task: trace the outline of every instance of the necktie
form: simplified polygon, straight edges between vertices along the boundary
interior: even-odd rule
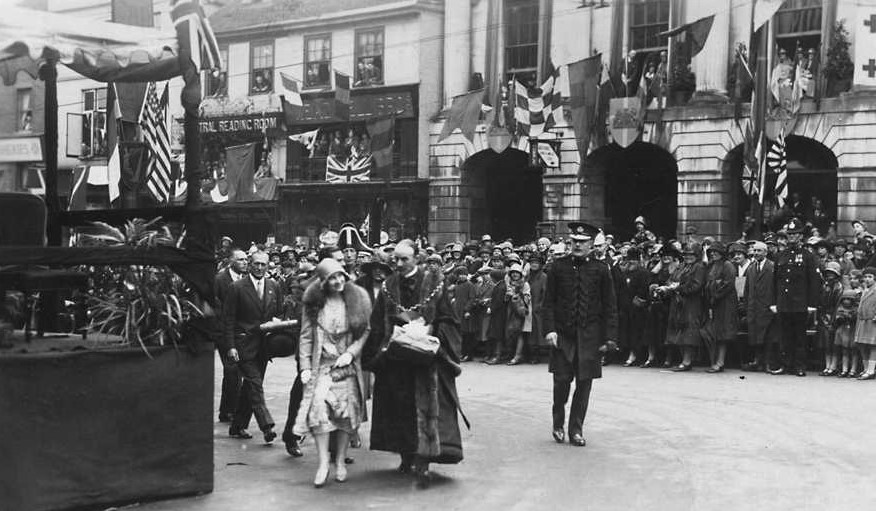
[[[257,285],[257,294],[259,299],[262,300],[263,298],[263,289],[264,283],[263,279],[259,279]]]

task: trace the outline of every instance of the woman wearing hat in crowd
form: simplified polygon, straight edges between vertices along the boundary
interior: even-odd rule
[[[876,267],[868,266],[863,271],[865,289],[860,299],[857,312],[857,320],[855,334],[855,343],[860,350],[862,362],[864,363],[864,371],[858,376],[858,380],[865,380],[876,379]]]
[[[683,262],[670,277],[667,284],[657,289],[671,295],[666,345],[677,346],[681,352],[682,362],[672,370],[679,372],[691,371],[695,350],[703,343],[700,330],[704,321],[704,310],[702,293],[706,277],[706,270],[702,262],[702,250],[700,244],[694,243],[683,246],[682,252]]]
[[[832,376],[838,373],[837,368],[840,350],[834,346],[836,312],[844,289],[841,279],[841,267],[836,261],[826,262],[822,272],[823,284],[816,316],[817,325],[816,336],[816,343],[819,350],[823,351],[825,367],[821,374],[823,376]]]
[[[538,351],[540,346],[544,344],[543,313],[542,311],[544,304],[545,289],[547,277],[544,269],[544,259],[539,253],[535,253],[529,257],[530,270],[526,278],[530,288],[532,299],[531,315],[532,319],[531,329],[527,345],[529,349],[528,357],[531,364],[537,364],[539,361]]]
[[[302,382],[305,386],[303,399],[296,419],[294,431],[296,435],[313,434],[320,462],[313,482],[316,487],[323,487],[328,477],[330,463],[329,446],[329,434],[336,430],[336,481],[346,482],[347,474],[345,460],[350,435],[355,434],[360,423],[366,420],[365,389],[363,374],[360,365],[361,351],[370,332],[372,306],[368,294],[363,288],[350,282],[350,276],[336,259],[324,259],[317,267],[318,280],[305,290],[299,352]]]
[[[658,354],[658,349],[666,343],[671,294],[663,291],[669,282],[670,277],[678,268],[681,255],[672,244],[665,244],[659,250],[659,262],[650,269],[651,279],[649,286],[649,302],[644,335],[648,349],[648,359],[653,364]],[[667,347],[663,364],[664,369],[672,366],[670,351]]]
[[[647,222],[643,216],[637,216],[634,221],[636,232],[633,236],[631,241],[637,246],[649,241],[656,242],[656,236],[651,231],[647,230]]]
[[[506,290],[505,297],[505,308],[506,312],[505,325],[505,338],[509,348],[514,350],[514,355],[507,363],[507,365],[517,365],[523,362],[524,351],[528,335],[531,331],[531,290],[528,283],[524,278],[524,273],[522,265],[514,262],[510,267],[505,279]]]
[[[708,253],[709,261],[704,289],[704,295],[707,305],[707,316],[706,321],[709,334],[714,336],[715,345],[710,351],[711,366],[706,372],[713,373],[723,372],[724,368],[728,343],[735,342],[738,330],[738,302],[735,285],[736,277],[736,270],[732,263],[727,260],[726,246],[721,241],[716,241],[709,248]]]
[[[651,273],[641,266],[641,254],[638,248],[632,247],[626,253],[626,260],[621,272],[621,292],[617,293],[618,301],[619,323],[619,339],[621,347],[626,347],[629,351],[628,357],[623,366],[628,367],[634,365],[637,361],[639,352],[648,345],[645,335],[649,301],[649,285],[651,281]],[[650,367],[653,363],[653,358],[649,356],[643,365]]]
[[[857,371],[858,359],[858,351],[854,342],[857,317],[857,310],[861,295],[861,290],[850,285],[842,293],[835,316],[834,324],[835,330],[834,345],[842,354],[841,368],[836,375],[840,377],[849,377]],[[858,281],[856,276],[849,280],[856,286]]]

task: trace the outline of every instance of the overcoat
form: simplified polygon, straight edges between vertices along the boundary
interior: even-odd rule
[[[618,294],[619,326],[619,341],[621,346],[631,349],[635,349],[646,345],[645,332],[647,320],[649,297],[649,286],[651,278],[650,271],[638,266],[635,270],[626,270],[619,272],[620,288],[622,292]]]
[[[462,443],[458,420],[459,403],[455,382],[460,354],[454,347],[459,345],[459,321],[443,287],[428,286],[424,282],[435,281],[424,276],[424,271],[418,268],[414,276],[404,278],[395,273],[384,282],[385,306],[384,322],[386,331],[380,347],[373,346],[375,340],[370,338],[363,353],[363,365],[376,375],[373,391],[372,424],[370,442],[370,449],[422,456],[428,462],[445,463],[457,463],[463,459]],[[406,361],[390,358],[384,349],[388,342],[399,313],[412,308],[425,320],[441,343],[438,357],[429,366],[418,366]]]
[[[530,346],[539,346],[545,344],[544,336],[545,332],[543,326],[543,308],[544,304],[546,280],[547,280],[546,274],[542,270],[530,272],[528,276],[532,302],[531,306],[532,314],[532,329],[529,342]]]
[[[556,259],[550,266],[547,275],[543,315],[545,333],[556,332],[558,336],[558,349],[551,350],[550,372],[556,373],[563,364],[556,358],[564,356],[569,365],[577,362],[575,377],[582,379],[600,378],[602,374],[601,356],[599,349],[606,341],[617,339],[618,321],[615,291],[609,268],[605,263],[595,259],[566,256]]]
[[[776,256],[774,276],[776,296],[772,304],[777,305],[778,312],[807,312],[807,307],[816,308],[819,302],[822,283],[818,260],[814,254],[800,247],[789,247]]]
[[[855,332],[855,344],[876,345],[876,285],[864,291],[860,299],[857,312],[857,320]]]
[[[701,262],[695,262],[691,264],[682,263],[670,277],[669,282],[679,283],[671,298],[667,333],[666,344],[695,347],[699,346],[702,341],[700,330],[704,321],[704,303],[702,292],[706,277],[706,268]]]
[[[778,321],[769,308],[773,303],[775,293],[774,288],[775,283],[774,276],[774,263],[765,258],[762,270],[757,268],[758,262],[754,261],[749,268],[746,276],[745,299],[747,310],[746,315],[748,326],[748,341],[750,345],[757,346],[767,343],[778,342],[780,333]]]
[[[739,319],[738,314],[738,300],[735,285],[737,273],[736,267],[729,261],[722,259],[717,262],[713,262],[708,265],[706,281],[704,288],[704,294],[710,316],[709,321],[716,340],[720,342],[730,342],[735,341],[738,330]]]

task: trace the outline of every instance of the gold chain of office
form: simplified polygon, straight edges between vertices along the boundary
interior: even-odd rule
[[[397,307],[402,312],[417,312],[430,301],[442,290],[444,285],[442,280],[423,301],[409,308],[403,306],[393,299],[386,286],[385,280],[382,285],[382,290],[392,306]]]

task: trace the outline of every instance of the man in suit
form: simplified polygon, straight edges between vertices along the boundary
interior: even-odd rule
[[[748,334],[749,346],[754,350],[754,356],[752,361],[744,365],[743,369],[749,371],[769,371],[774,347],[777,343],[779,326],[774,314],[770,309],[774,295],[774,263],[767,258],[768,247],[764,242],[756,241],[751,245],[754,259],[748,267],[745,274],[744,302],[746,307],[746,318],[748,326]]]
[[[220,349],[219,353],[223,368],[223,376],[219,412],[219,422],[230,423],[233,418],[234,411],[238,400],[241,378],[236,364],[228,358],[227,350]],[[246,276],[246,272],[248,260],[247,255],[241,250],[235,249],[230,252],[229,266],[218,273],[215,278],[215,292],[220,306],[225,299],[233,282],[237,281]],[[217,341],[217,346],[221,347],[222,343]]]
[[[792,372],[800,377],[805,376],[807,347],[806,333],[808,314],[814,313],[819,302],[822,284],[818,261],[815,255],[801,245],[804,227],[802,221],[793,217],[786,227],[788,235],[788,247],[777,255],[775,263],[774,282],[775,282],[774,299],[770,308],[778,317],[781,329],[783,365],[770,372],[777,375]]]
[[[232,284],[223,305],[224,335],[223,340],[229,359],[237,364],[243,383],[232,423],[229,429],[229,435],[235,438],[253,438],[246,430],[253,413],[267,443],[277,437],[273,430],[274,422],[265,402],[263,384],[267,361],[264,336],[259,330],[259,325],[282,315],[282,297],[278,284],[265,276],[269,260],[266,252],[258,251],[251,255],[248,277],[240,279]]]
[[[618,318],[615,290],[609,267],[593,256],[593,241],[599,229],[577,222],[569,223],[571,231],[572,250],[570,255],[557,258],[548,269],[543,311],[545,338],[552,348],[550,356],[549,370],[553,375],[553,437],[558,444],[565,441],[564,422],[565,406],[570,393],[572,380],[577,381],[572,401],[568,425],[569,440],[572,445],[582,447],[586,445],[583,430],[593,378],[601,378],[601,355],[607,351],[616,349]]]

